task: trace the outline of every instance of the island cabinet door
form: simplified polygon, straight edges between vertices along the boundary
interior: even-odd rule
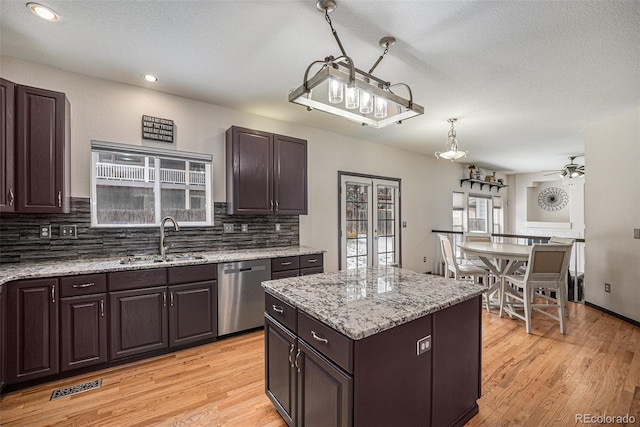
[[[296,371],[294,363],[297,347],[296,337],[278,323],[273,321],[269,317],[265,317],[265,389],[266,393],[280,414],[290,427],[295,425],[296,410]]]
[[[298,371],[298,388],[297,425],[308,427],[343,427],[352,426],[353,382],[353,378],[315,351],[302,340],[298,340],[298,350],[294,361]]]

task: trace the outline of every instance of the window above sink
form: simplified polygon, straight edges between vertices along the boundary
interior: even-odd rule
[[[211,174],[212,159],[210,155],[97,141],[92,141],[92,181],[91,214],[93,227],[130,227],[159,226],[162,218],[169,215],[177,219],[181,226],[213,225],[213,204]]]

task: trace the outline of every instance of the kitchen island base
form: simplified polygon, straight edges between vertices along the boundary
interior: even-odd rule
[[[418,318],[360,339],[352,339],[324,324],[292,304],[267,293],[265,340],[266,376],[265,381],[266,393],[289,426],[359,426],[462,426],[478,412],[477,400],[480,396],[481,338],[481,296],[477,295]]]

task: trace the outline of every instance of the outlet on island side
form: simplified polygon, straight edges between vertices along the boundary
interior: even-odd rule
[[[607,283],[604,283],[604,289],[606,293],[611,293],[611,284]]]

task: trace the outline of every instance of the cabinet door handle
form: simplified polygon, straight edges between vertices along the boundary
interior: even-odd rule
[[[292,262],[281,262],[281,266],[287,266],[292,264]]]
[[[317,259],[310,259],[306,261],[309,263],[315,263],[319,260]]]
[[[172,292],[174,291],[170,292],[170,306],[173,307],[174,305],[174,292]]]
[[[14,189],[9,189],[8,196],[8,202],[9,206],[13,206],[15,201],[15,196],[13,190]]]
[[[79,284],[75,284],[71,287],[76,288],[85,288],[93,286],[95,286],[95,283],[91,282],[92,283]]]
[[[101,317],[104,317],[105,316],[104,309],[104,300],[100,300],[100,305]]]
[[[54,303],[56,302],[55,297],[55,291],[56,285],[52,285],[51,290],[51,297],[52,303]]]
[[[163,292],[163,306],[166,307],[167,305],[167,301],[166,292]]]
[[[311,334],[312,332],[312,337],[317,341],[321,342],[325,344],[328,344],[329,340],[319,335],[314,331],[312,329]]]
[[[295,347],[295,345],[293,342],[290,346],[290,349],[288,358],[290,365],[291,368],[294,368],[294,362],[292,359],[293,352]]]
[[[274,207],[274,205],[273,200],[270,200],[270,210],[273,211]]]
[[[298,349],[295,359],[294,363],[294,367],[296,368],[298,373],[301,372],[301,368],[298,362],[298,359],[301,353],[301,351],[302,350]]]
[[[279,201],[276,201],[275,206],[275,212],[277,212],[279,208]]]
[[[275,313],[283,314],[284,312],[283,308],[279,306],[273,305],[272,304],[273,311],[277,312]]]
[[[61,208],[62,206],[62,195],[61,191],[58,191],[57,200],[58,198],[58,207]]]

